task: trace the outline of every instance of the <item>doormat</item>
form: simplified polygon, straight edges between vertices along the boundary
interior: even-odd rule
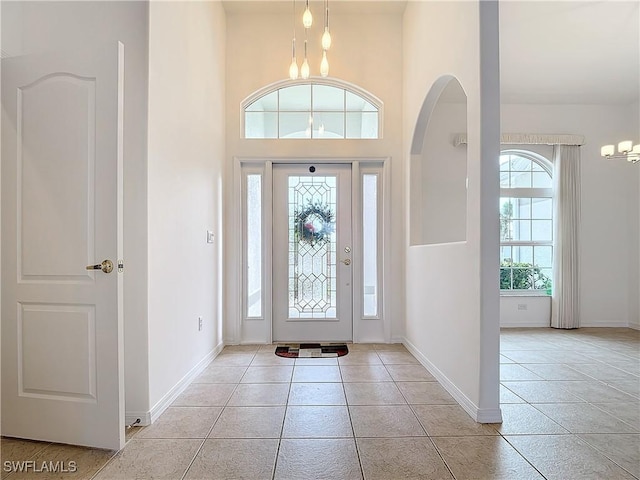
[[[328,343],[324,344],[316,343],[303,343],[299,344],[294,344],[278,345],[274,353],[278,356],[288,358],[327,358],[343,356],[348,354],[348,348],[346,344],[336,344]]]

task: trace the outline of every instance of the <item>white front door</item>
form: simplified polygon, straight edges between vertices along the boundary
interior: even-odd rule
[[[2,434],[6,436],[115,449],[124,447],[124,416],[122,279],[116,266],[122,252],[122,147],[123,46],[115,43],[108,47],[81,53],[36,55],[3,59],[2,67]],[[104,259],[113,262],[113,271],[89,270],[88,265],[101,264]]]
[[[294,165],[278,164],[273,169],[273,340],[283,342],[332,342],[352,340],[352,296],[351,165],[316,164]]]

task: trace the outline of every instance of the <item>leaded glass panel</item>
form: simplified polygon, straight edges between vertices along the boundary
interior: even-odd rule
[[[337,269],[336,234],[337,176],[290,176],[288,181],[289,275],[289,318],[336,319],[336,273]]]

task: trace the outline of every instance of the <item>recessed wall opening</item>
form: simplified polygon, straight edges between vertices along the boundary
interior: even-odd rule
[[[410,237],[410,245],[426,245],[466,241],[467,200],[467,146],[454,146],[453,137],[460,132],[467,132],[467,97],[462,87],[456,78],[451,76],[442,76],[432,87],[425,101],[417,122],[411,154]]]

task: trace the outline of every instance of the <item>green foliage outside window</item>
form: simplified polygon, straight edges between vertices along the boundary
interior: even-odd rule
[[[527,290],[531,289],[542,290],[551,290],[551,278],[541,272],[541,268],[529,263],[513,263],[505,261],[501,262],[500,277],[500,290]]]

